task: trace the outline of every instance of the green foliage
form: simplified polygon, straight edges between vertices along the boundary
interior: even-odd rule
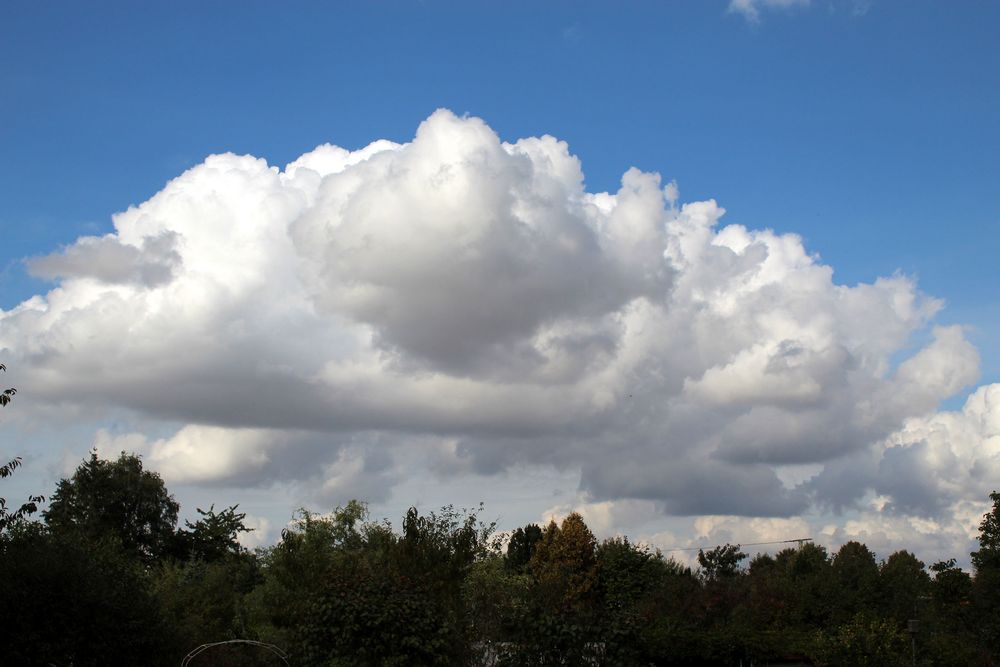
[[[505,562],[508,568],[518,572],[527,572],[536,544],[542,539],[542,530],[537,524],[529,524],[513,531],[507,546]]]
[[[902,626],[910,619],[920,619],[924,602],[929,599],[931,580],[924,568],[924,564],[908,551],[896,551],[880,566],[878,578],[878,607],[885,617],[895,620],[898,625]]]
[[[648,547],[631,543],[627,537],[616,537],[604,541],[596,550],[596,554],[604,600],[605,609],[609,611],[632,609],[654,591],[664,574],[665,565],[661,554],[653,551]]]
[[[571,513],[559,526],[553,521],[544,529],[541,539],[537,541],[529,565],[533,583],[514,607],[508,626],[508,638],[513,648],[503,656],[503,664],[522,665],[583,664],[600,659],[603,649],[600,634],[599,578],[596,551],[596,539],[579,514]]]
[[[9,388],[0,392],[0,407],[3,407],[9,404],[9,403],[13,398],[17,391],[15,388]],[[0,364],[0,371],[7,371],[5,364]]]
[[[259,553],[263,580],[246,599],[247,613],[256,638],[283,647],[298,645],[301,640],[300,631],[309,620],[311,598],[321,583],[324,575],[335,563],[364,548],[365,544],[392,543],[396,539],[387,526],[362,524],[367,517],[367,506],[353,500],[345,507],[339,507],[329,516],[321,516],[302,509],[291,527],[283,531],[278,544]]]
[[[977,617],[981,619],[978,626],[979,644],[984,652],[995,663],[1000,661],[1000,493],[994,491],[989,497],[993,504],[991,509],[984,516],[980,525],[979,542],[980,549],[971,553],[972,563],[975,569],[975,576],[972,589],[972,599]]]
[[[14,510],[8,509],[6,499],[0,496],[0,537],[13,525],[22,521],[28,516],[37,511],[37,504],[44,501],[44,496],[38,495],[30,495],[27,501]],[[22,464],[21,457],[16,457],[7,463],[0,466],[0,480],[9,477]],[[16,393],[16,388],[9,388],[0,392],[0,407],[7,405]],[[0,371],[6,371],[6,366],[0,363]]]
[[[663,561],[663,574],[652,591],[645,607],[647,611],[643,618],[644,624],[641,637],[644,650],[652,663],[662,665],[687,665],[702,661],[706,653],[704,623],[702,583],[689,568],[671,560]]]
[[[781,625],[799,628],[815,628],[827,626],[831,613],[832,590],[830,572],[830,564],[825,548],[808,542],[797,549],[786,549],[776,555],[775,560],[781,574],[780,586],[785,603],[780,615]]]
[[[14,510],[8,510],[5,498],[0,497],[0,537],[4,534],[10,527],[24,520],[30,515],[37,511],[37,503],[45,501],[42,495],[31,495],[27,501]],[[21,457],[16,457],[7,463],[0,466],[0,479],[9,477],[21,464]]]
[[[864,545],[854,540],[844,544],[833,558],[830,570],[832,587],[836,594],[831,597],[831,622],[837,625],[848,622],[859,610],[870,610],[875,608],[878,596],[879,570],[874,554]]]
[[[370,521],[366,505],[355,500],[325,516],[302,509],[275,545],[250,553],[238,543],[247,517],[234,505],[219,511],[198,509],[198,519],[175,531],[178,508],[157,475],[142,470],[140,458],[124,454],[113,462],[92,455],[68,480],[61,480],[44,524],[13,520],[0,535],[0,570],[6,575],[0,627],[18,640],[5,647],[4,660],[13,664],[175,664],[196,645],[239,637],[273,643],[289,652],[294,664],[332,667],[402,665],[709,665],[764,664],[809,657],[818,665],[900,665],[909,663],[911,643],[904,622],[915,617],[922,624],[913,637],[918,665],[996,664],[998,564],[996,557],[1000,494],[990,495],[995,507],[983,519],[974,579],[949,560],[931,565],[932,580],[914,554],[899,550],[880,565],[866,545],[849,541],[831,559],[824,548],[811,544],[747,560],[737,544],[698,552],[699,573],[623,536],[598,543],[579,513],[542,528],[532,524],[513,531],[504,549],[475,510],[406,511],[397,533],[388,521]],[[212,654],[213,665],[265,665],[269,657],[233,649]],[[1,467],[8,476],[20,461]]]
[[[529,574],[515,572],[510,568],[507,560],[494,553],[487,555],[473,564],[466,575],[462,587],[462,596],[470,627],[470,634],[475,640],[472,650],[482,657],[503,651],[504,642],[510,637],[512,620],[518,617],[520,609],[525,605],[532,585],[532,579]]]
[[[164,622],[143,572],[134,562],[109,545],[85,544],[67,536],[53,535],[38,523],[24,523],[14,527],[0,547],[0,569],[4,574],[3,602],[0,606],[0,626],[8,640],[4,642],[3,663],[13,665],[139,665],[178,664],[180,656],[170,657],[175,641],[172,628]]]
[[[174,652],[179,658],[201,644],[239,638],[246,638],[253,634],[249,624],[245,598],[262,580],[255,556],[244,554],[231,554],[212,560],[196,560],[167,562],[150,576],[150,591],[158,601],[165,620],[173,630],[176,639]],[[248,664],[245,655],[238,664]]]
[[[479,522],[477,511],[458,511],[452,506],[446,506],[438,513],[432,512],[421,516],[415,508],[410,508],[403,520],[399,556],[408,568],[430,573],[451,587],[457,586],[475,560],[487,553],[490,537],[495,529],[495,524],[484,525]]]
[[[594,593],[598,581],[596,551],[596,539],[579,514],[574,512],[567,516],[559,527],[552,521],[543,533],[542,539],[537,542],[530,563],[531,571],[539,585],[560,590],[565,604],[570,605],[584,601]]]
[[[976,663],[974,621],[970,600],[972,592],[972,578],[958,567],[954,558],[931,565],[930,569],[934,574],[930,589],[930,600],[926,601],[928,615],[918,640],[922,655],[928,656],[934,665],[960,667]]]
[[[739,573],[740,563],[747,558],[747,554],[741,551],[739,545],[726,544],[712,549],[706,552],[699,548],[698,559],[702,576],[708,581],[734,577]]]
[[[647,547],[633,544],[625,537],[617,537],[605,541],[597,547],[596,553],[603,603],[600,615],[603,625],[602,634],[605,660],[617,664],[638,664],[644,661],[648,662],[648,652],[644,635],[649,618],[657,614],[657,604],[653,598],[666,574],[667,565],[659,552],[654,552]]]
[[[821,664],[831,667],[901,667],[909,662],[909,643],[904,632],[891,621],[870,615],[865,612],[859,612],[848,621],[838,626],[831,632],[821,631],[816,634],[815,656]]]
[[[70,536],[93,543],[109,542],[117,545],[127,554],[148,565],[158,562],[167,555],[173,544],[179,506],[169,494],[158,474],[144,470],[139,456],[123,453],[115,461],[100,459],[94,449],[89,459],[78,467],[71,478],[60,481],[43,516],[50,529],[56,534]]]
[[[368,511],[359,503],[352,503],[323,518],[304,511],[296,526],[284,532],[278,545],[262,554],[264,582],[250,597],[251,615],[261,639],[283,645],[299,646],[301,664],[380,665],[403,664],[460,664],[471,653],[470,626],[462,584],[476,562],[488,556],[492,526],[480,523],[476,512],[458,511],[451,507],[423,515],[411,508],[404,517],[402,535],[396,535],[386,523],[364,523]]]
[[[347,567],[335,568],[326,573],[317,595],[313,596],[308,619],[302,629],[302,657],[305,664],[380,665],[459,665],[469,646],[463,631],[462,617],[453,606],[455,601],[442,594],[433,581],[361,559]]]
[[[984,570],[1000,570],[1000,492],[993,491],[989,496],[993,506],[983,517],[980,527],[979,541],[980,549],[970,554],[973,565],[977,572]]]
[[[211,562],[220,560],[229,555],[237,555],[244,551],[238,540],[240,533],[251,531],[244,523],[246,513],[237,513],[238,504],[216,513],[213,504],[207,512],[199,508],[195,509],[202,517],[193,524],[189,521],[184,521],[187,529],[178,531],[175,537],[175,549],[180,557]]]

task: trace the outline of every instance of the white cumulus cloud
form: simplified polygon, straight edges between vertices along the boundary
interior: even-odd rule
[[[440,110],[424,121],[408,144],[377,141],[355,152],[325,144],[280,169],[252,156],[215,155],[174,179],[149,200],[114,216],[114,233],[80,241],[31,264],[35,272],[58,280],[52,290],[0,314],[0,353],[27,379],[19,389],[54,408],[133,415],[137,422],[175,426],[167,438],[145,437],[137,427],[97,433],[100,449],[135,448],[168,479],[193,484],[266,485],[278,480],[309,485],[324,498],[385,498],[407,475],[493,475],[522,465],[577,471],[588,512],[610,528],[623,507],[652,507],[671,515],[752,516],[784,521],[818,507],[859,508],[873,492],[892,498],[884,511],[932,517],[984,493],[997,468],[989,427],[997,403],[989,388],[980,388],[960,415],[934,412],[939,402],[977,380],[978,356],[959,327],[933,327],[941,302],[920,293],[912,279],[898,274],[854,286],[835,284],[832,270],[804,247],[801,237],[722,223],[725,212],[714,200],[679,204],[677,184],[632,168],[616,192],[588,192],[582,166],[566,144],[550,136],[503,142],[484,121]],[[748,535],[771,535],[800,525],[760,523]],[[931,343],[907,353],[929,332]]]

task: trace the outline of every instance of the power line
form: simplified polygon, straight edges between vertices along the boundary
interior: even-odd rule
[[[812,538],[799,538],[777,541],[773,541],[750,543],[736,544],[737,547],[750,546],[757,546],[779,544],[797,543],[801,547],[804,543],[813,541]],[[705,545],[707,546],[687,547],[680,547],[665,549],[660,549],[661,552],[688,551],[711,549],[727,545]]]

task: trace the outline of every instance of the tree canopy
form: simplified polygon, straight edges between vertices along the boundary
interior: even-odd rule
[[[998,558],[1000,494],[992,493],[993,508],[983,517],[971,575],[949,560],[926,567],[913,553],[898,550],[883,561],[861,542],[848,542],[832,553],[812,543],[750,558],[737,544],[700,550],[697,571],[624,536],[599,541],[578,512],[542,527],[530,523],[502,536],[479,518],[484,509],[423,511],[410,507],[396,528],[386,519],[373,521],[365,504],[354,500],[326,514],[301,509],[274,544],[250,552],[238,540],[248,529],[238,506],[200,509],[178,529],[179,508],[158,475],[143,468],[140,457],[124,453],[108,461],[93,452],[70,477],[60,482],[42,522],[18,520],[0,538],[0,571],[6,576],[0,625],[12,639],[5,647],[5,659],[13,664],[99,665],[110,664],[176,665],[193,647],[212,642],[240,638],[278,645],[294,665],[330,667],[404,665],[718,665],[761,664],[807,660],[816,665],[943,665],[998,664]],[[267,665],[270,657],[234,647],[212,654],[214,665]],[[910,620],[920,621],[916,635],[907,634]]]
[[[88,460],[78,467],[71,478],[60,480],[48,506],[42,515],[50,530],[58,534],[71,534],[91,542],[114,541],[127,553],[146,563],[152,563],[163,557],[174,544],[179,505],[167,491],[163,481],[157,473],[144,470],[140,457],[123,452],[116,460],[101,459],[94,449]]]

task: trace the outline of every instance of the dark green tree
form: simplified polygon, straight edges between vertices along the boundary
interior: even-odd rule
[[[748,643],[751,633],[746,626],[745,602],[748,580],[740,564],[747,558],[747,554],[742,552],[739,545],[726,544],[707,551],[699,550],[698,559],[703,586],[702,601],[705,628],[702,655],[718,662],[728,664],[742,659],[749,660],[754,657]]]
[[[535,579],[542,585],[554,585],[563,590],[566,602],[571,605],[588,599],[595,593],[598,581],[596,551],[596,539],[580,514],[573,512],[566,517],[558,528],[553,521],[546,530],[542,539],[536,544],[530,565]]]
[[[899,627],[903,627],[909,619],[920,619],[923,615],[925,604],[929,599],[931,580],[924,567],[924,563],[919,560],[910,552],[904,550],[895,552],[879,567],[878,586],[878,607],[883,615],[894,620]]]
[[[747,554],[741,551],[739,545],[726,544],[706,551],[699,549],[698,558],[702,576],[709,581],[734,577],[740,572],[740,563],[747,558]]]
[[[671,559],[663,561],[663,574],[649,598],[642,641],[651,663],[659,665],[682,665],[707,664],[703,657],[707,654],[705,626],[704,593],[700,580],[691,569]]]
[[[831,611],[831,589],[830,564],[825,547],[807,543],[796,549],[786,549],[775,555],[775,562],[781,572],[782,597],[784,601],[783,609],[779,612],[784,626],[811,633],[815,629],[827,626]]]
[[[150,591],[158,601],[162,614],[176,638],[174,653],[178,660],[189,651],[202,644],[227,640],[254,638],[245,598],[262,581],[256,559],[251,553],[227,554],[214,560],[168,561],[148,575]],[[245,657],[233,664],[250,664]],[[219,664],[217,653],[213,658],[213,664]]]
[[[596,553],[602,602],[600,616],[602,622],[601,639],[605,647],[604,658],[610,664],[649,664],[651,657],[645,634],[649,619],[659,611],[653,598],[666,574],[666,565],[660,553],[644,546],[634,544],[624,537],[617,537],[603,541],[597,548]]]
[[[367,511],[362,504],[353,502],[325,518],[305,512],[297,525],[285,531],[278,545],[262,553],[263,583],[249,597],[249,616],[257,638],[293,648],[299,663],[305,665],[394,665],[465,664],[472,654],[471,635],[473,616],[464,606],[468,596],[462,585],[477,564],[490,555],[489,540],[493,527],[479,522],[477,514],[448,507],[422,515],[413,508],[404,517],[401,534],[396,534],[387,522],[366,522]]]
[[[840,548],[832,560],[830,571],[832,588],[830,601],[832,614],[832,622],[838,625],[852,620],[857,613],[875,609],[878,594],[879,570],[875,556],[865,545],[855,541],[849,541]]]
[[[930,569],[934,574],[931,586],[931,596],[928,622],[922,627],[919,639],[922,652],[929,656],[934,665],[954,667],[976,664],[977,660],[975,628],[977,624],[971,604],[973,582],[969,574],[956,566],[955,558],[931,564]]]
[[[474,641],[472,645],[474,664],[492,664],[497,657],[510,652],[508,642],[512,622],[518,615],[518,605],[522,605],[528,596],[532,582],[530,574],[513,570],[498,550],[476,561],[465,576],[462,593],[470,624],[470,631]]]
[[[56,535],[70,535],[92,543],[109,542],[116,544],[125,553],[148,565],[158,562],[166,556],[174,542],[179,505],[168,493],[162,480],[158,474],[144,470],[140,457],[122,452],[117,460],[100,459],[94,449],[89,459],[78,467],[71,478],[60,481],[43,516],[47,525]]]
[[[978,621],[980,645],[993,663],[1000,662],[1000,493],[993,491],[989,497],[993,504],[980,523],[979,549],[971,553],[971,559],[975,572],[972,591],[972,598]]]
[[[480,523],[477,511],[459,511],[450,506],[423,515],[412,507],[403,519],[401,536],[387,535],[384,525],[364,526],[358,548],[341,553],[322,574],[310,599],[308,618],[301,624],[303,659],[307,664],[380,665],[451,665],[468,663],[473,652],[469,611],[464,608],[463,583],[475,563],[487,557],[493,526]]]
[[[851,619],[831,630],[817,632],[815,654],[822,664],[831,667],[902,667],[910,662],[908,641],[904,631],[891,621],[859,611]]]
[[[970,554],[973,565],[977,572],[990,569],[1000,570],[1000,492],[994,491],[988,496],[993,504],[992,508],[984,515],[980,525],[980,531],[978,539],[980,548]]]
[[[801,652],[807,643],[806,638],[808,634],[791,624],[786,613],[787,593],[790,589],[786,571],[775,557],[768,554],[758,554],[750,561],[745,581],[745,596],[736,607],[733,620],[743,628],[748,651],[757,659],[753,662],[763,662],[797,651]]]
[[[179,557],[184,558],[211,562],[222,560],[227,556],[240,554],[245,551],[239,542],[239,534],[252,530],[243,523],[247,514],[237,512],[238,505],[231,506],[219,512],[215,512],[213,504],[207,512],[198,507],[196,511],[202,516],[195,523],[185,520],[186,529],[178,530],[175,538]]]
[[[600,634],[599,580],[596,553],[596,539],[581,516],[574,512],[567,516],[559,526],[552,520],[544,530],[542,537],[535,545],[529,566],[533,582],[524,600],[516,607],[517,614],[511,623],[510,641],[517,649],[514,655],[508,656],[510,663],[520,665],[581,664],[602,660]]]
[[[386,524],[367,524],[368,510],[365,504],[353,500],[343,507],[339,507],[327,517],[303,509],[298,512],[292,526],[282,531],[278,543],[259,552],[263,581],[247,597],[247,611],[254,638],[284,647],[300,646],[302,642],[302,631],[310,622],[312,598],[322,586],[326,573],[371,545],[378,544],[390,546],[397,538]]]
[[[506,564],[509,569],[518,572],[523,572],[527,571],[535,546],[542,539],[542,529],[536,524],[530,524],[516,529],[512,532],[506,550]]]
[[[176,643],[172,628],[164,622],[157,603],[148,590],[144,569],[110,544],[85,543],[66,535],[54,535],[41,524],[24,522],[13,527],[0,546],[0,572],[4,573],[0,619],[4,639],[2,663],[6,665],[176,665],[182,656],[171,652]]]
[[[182,655],[202,644],[232,639],[245,639],[251,636],[245,598],[262,580],[256,555],[248,552],[238,541],[239,535],[250,530],[244,525],[245,513],[238,512],[235,505],[216,513],[213,504],[208,511],[197,509],[200,518],[193,523],[186,521],[186,528],[176,532],[172,559],[167,559],[150,575],[152,589],[160,603],[165,618],[178,636],[178,652]],[[254,652],[234,651],[212,653],[215,664],[254,664]]]

